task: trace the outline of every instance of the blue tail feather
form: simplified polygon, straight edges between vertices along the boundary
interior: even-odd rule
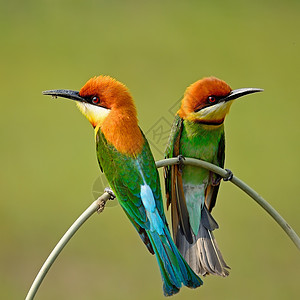
[[[202,285],[202,281],[192,270],[184,260],[175,245],[166,226],[165,226],[163,235],[160,235],[155,231],[146,230],[149,237],[157,259],[160,269],[162,278],[164,283],[163,287],[165,296],[170,296],[174,294],[178,293],[182,285],[182,283],[186,286],[192,288],[196,288]]]
[[[181,287],[176,287],[171,281],[169,277],[170,277],[166,270],[164,266],[165,264],[165,262],[163,262],[160,255],[156,255],[156,259],[157,259],[161,274],[161,275],[163,282],[163,287],[164,295],[166,296],[170,296],[175,294],[179,292],[180,288]],[[158,253],[157,247],[153,246],[155,253]],[[152,241],[153,241],[151,238],[149,239]]]
[[[148,236],[153,249],[155,253],[160,268],[161,274],[164,283],[163,287],[165,296],[169,296],[177,293],[183,284],[191,288],[199,287],[202,283],[201,279],[196,275],[182,257],[175,245],[170,235],[167,223],[162,216],[163,212],[160,213],[155,199],[152,190],[149,185],[145,183],[146,184],[141,185],[141,189],[140,193],[142,202],[149,222],[149,226],[144,227]]]
[[[165,233],[168,239],[173,252],[174,252],[179,263],[180,268],[182,275],[183,281],[182,281],[184,285],[190,288],[196,288],[202,285],[203,283],[201,279],[197,276],[184,259],[180,253],[178,249],[171,238],[169,230],[165,230]]]

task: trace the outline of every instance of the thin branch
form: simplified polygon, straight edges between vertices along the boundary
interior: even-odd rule
[[[110,192],[104,192],[104,194],[91,204],[73,224],[64,235],[52,251],[43,265],[36,277],[25,299],[26,300],[32,300],[46,275],[55,260],[72,237],[86,220],[97,211],[101,213],[103,210],[107,201],[115,196]],[[260,206],[264,208],[283,229],[295,244],[300,251],[300,240],[298,236],[295,232],[271,205],[256,192],[241,180],[234,176],[229,180],[241,189],[257,202]],[[181,159],[181,163],[205,168],[225,178],[228,176],[228,172],[225,170],[213,164],[201,160],[190,158]],[[158,168],[179,163],[179,159],[177,158],[164,159],[156,162],[156,167]]]
[[[39,287],[50,268],[54,262],[65,246],[76,232],[81,226],[91,215],[97,211],[102,212],[107,201],[112,196],[106,192],[91,204],[80,216],[72,225],[64,235],[52,251],[43,265],[36,277],[25,299],[26,300],[32,300],[34,297]]]
[[[300,251],[300,238],[296,233],[290,226],[272,206],[265,200],[254,190],[249,186],[241,180],[234,175],[230,181],[237,186],[247,194],[259,204],[278,224],[286,233],[294,243]],[[213,172],[218,174],[224,178],[228,175],[227,171],[215,165],[201,160],[190,158],[186,158],[182,160],[181,159],[181,163],[205,168]],[[156,162],[156,167],[158,168],[170,165],[178,164],[178,158],[172,158],[168,159],[161,160]]]

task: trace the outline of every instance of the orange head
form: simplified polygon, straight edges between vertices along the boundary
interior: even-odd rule
[[[99,77],[94,77],[88,80],[84,86],[79,90],[79,96],[85,100],[77,102],[77,105],[82,113],[85,115],[94,127],[99,128],[111,112],[117,113],[118,117],[130,117],[130,121],[137,124],[136,109],[131,95],[126,86],[120,82],[109,76],[97,76]]]
[[[108,141],[112,144],[121,152],[126,154],[135,155],[141,151],[144,141],[140,130],[138,124],[136,109],[131,94],[125,85],[109,76],[94,77],[87,81],[85,85],[81,88],[79,92],[68,90],[52,90],[43,92],[43,94],[68,98],[76,101],[77,105],[80,110],[88,119],[95,129],[95,134],[100,128]]]
[[[233,100],[247,94],[262,91],[261,89],[247,88],[232,90],[226,82],[214,77],[208,77],[197,81],[187,88],[182,101],[181,107],[178,112],[179,116],[184,119],[209,125],[218,125],[222,124],[229,110]]]

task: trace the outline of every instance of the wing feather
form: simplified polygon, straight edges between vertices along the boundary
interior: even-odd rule
[[[180,228],[188,241],[191,243],[193,242],[189,220],[189,216],[188,212],[185,198],[183,190],[182,175],[180,168],[177,164],[173,166],[168,166],[164,168],[165,180],[166,187],[167,207],[171,204],[172,208],[171,210],[172,218],[173,237],[176,239],[178,229]],[[179,150],[183,121],[178,115],[176,115],[172,127],[167,147],[165,153],[166,158],[176,157],[180,154]]]
[[[141,198],[141,186],[145,184],[145,183],[151,187],[156,206],[161,216],[164,216],[162,199],[157,169],[147,141],[145,139],[142,152],[136,157],[125,155],[117,151],[114,146],[107,142],[102,132],[99,130],[97,134],[97,154],[99,162],[103,169],[112,189],[115,193],[122,207],[130,218],[139,226],[147,230],[149,229],[149,220]],[[162,217],[163,221],[167,221]]]
[[[211,212],[216,203],[218,191],[219,189],[221,177],[217,174],[211,173],[210,179],[210,183],[207,188],[206,191],[205,203],[207,208],[208,208],[209,212]],[[222,168],[224,167],[225,153],[225,137],[224,132],[221,136],[218,147],[217,155],[216,159],[213,163],[217,165]]]

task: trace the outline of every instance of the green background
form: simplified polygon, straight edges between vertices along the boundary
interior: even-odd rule
[[[299,101],[300,1],[140,1],[2,1],[0,8],[1,40],[0,54],[1,59],[0,180],[1,197],[0,208],[1,243],[0,252],[0,299],[23,299],[40,267],[53,247],[72,222],[93,200],[92,188],[99,175],[92,128],[70,101],[42,96],[41,90],[67,88],[77,90],[92,76],[103,74],[111,75],[126,84],[133,94],[138,110],[140,125],[153,145],[155,159],[161,159],[164,146],[152,136],[154,124],[167,131],[172,118],[169,111],[180,98],[188,85],[205,76],[214,75],[228,82],[232,88],[250,87],[265,88],[264,93],[245,97],[234,104],[226,121],[226,167],[256,190],[275,207],[296,231],[300,232],[299,183]],[[230,183],[222,183],[214,216],[221,227],[215,234],[225,259],[232,268],[230,276],[225,278],[211,276],[204,278],[204,286],[196,290],[182,289],[175,299],[298,299],[300,288],[299,281],[300,261],[299,252],[278,225],[254,202]],[[35,299],[163,299],[161,279],[155,258],[149,254],[119,206],[110,205],[101,215],[94,215],[73,238],[50,270]]]

